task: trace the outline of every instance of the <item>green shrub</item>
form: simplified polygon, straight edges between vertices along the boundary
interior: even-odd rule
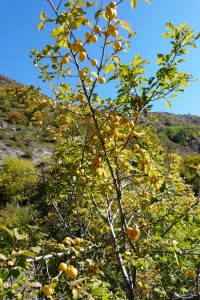
[[[22,206],[18,203],[14,201],[10,202],[12,203],[7,203],[6,207],[4,209],[0,210],[0,223],[6,225],[4,226],[19,227],[23,227],[28,224],[34,219],[35,219],[38,214],[36,211],[34,211],[30,204],[26,205],[27,206]]]
[[[18,200],[27,200],[35,194],[39,178],[39,174],[31,161],[21,159],[14,157],[13,158],[9,158],[4,161],[3,167],[0,173],[0,191],[3,201]]]

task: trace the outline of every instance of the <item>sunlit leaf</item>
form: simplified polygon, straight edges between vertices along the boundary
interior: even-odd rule
[[[98,19],[101,14],[102,14],[102,10],[97,10],[97,12],[95,14],[95,19]]]
[[[120,57],[115,55],[113,58],[117,63],[120,63],[121,60]]]
[[[0,260],[7,260],[8,259],[4,254],[0,253]]]
[[[174,31],[175,27],[172,23],[167,23],[166,26],[167,29],[170,30]]]
[[[139,0],[131,0],[130,4],[132,8],[132,9],[136,9],[135,8]]]
[[[51,33],[51,37],[53,38],[57,38],[60,34],[64,33],[66,30],[64,26],[59,26],[61,27],[54,28]]]
[[[86,4],[87,9],[88,8],[92,7],[96,5],[96,2],[87,1]]]
[[[96,72],[92,71],[91,74],[96,78],[98,78],[98,74]]]
[[[41,31],[45,26],[43,22],[39,22],[41,23],[38,23],[38,30],[40,30]]]
[[[4,281],[6,280],[10,273],[10,271],[8,268],[6,269],[1,270],[0,274],[0,278]]]
[[[167,32],[165,33],[163,33],[162,36],[168,38],[172,38],[174,36],[173,33]]]
[[[14,228],[13,232],[14,230],[14,235],[17,240],[22,240],[27,239],[27,234],[23,233],[21,234],[19,233],[17,228]]]
[[[130,32],[132,32],[131,28],[129,23],[123,20],[120,20],[120,23],[121,27],[129,31]]]
[[[182,23],[184,24],[180,24],[177,29],[179,31],[180,31],[187,27],[189,25],[186,23]]]
[[[104,70],[105,74],[111,73],[110,72],[115,70],[115,64],[109,64],[104,66]]]
[[[12,237],[14,237],[14,235],[13,231],[9,229],[5,226],[4,225],[0,225],[0,230],[4,230],[5,231]]]
[[[73,299],[78,299],[79,295],[79,293],[77,289],[73,288],[72,291]]]
[[[165,102],[168,108],[171,108],[171,102],[168,100],[165,101]]]
[[[174,94],[170,95],[170,98],[177,98],[179,96],[177,94]]]
[[[42,11],[40,14],[40,18],[43,22],[44,21],[48,18],[47,17],[46,13]]]
[[[131,31],[128,36],[128,38],[132,38],[131,37],[136,35],[138,33],[134,31]]]
[[[188,87],[188,82],[184,80],[181,80],[181,85],[186,86],[184,87]]]
[[[42,287],[41,283],[40,283],[36,281],[37,282],[32,282],[31,281],[30,286],[36,288],[41,288]]]

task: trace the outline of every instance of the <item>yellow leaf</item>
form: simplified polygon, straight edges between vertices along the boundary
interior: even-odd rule
[[[42,11],[40,14],[40,18],[43,22],[44,21],[48,18],[47,17],[46,13]]]
[[[55,28],[52,30],[51,37],[53,38],[57,38],[60,34],[64,34],[66,31],[65,27],[64,26],[60,26],[60,27]]]
[[[42,287],[41,283],[37,282],[34,282],[30,283],[30,285],[31,287],[40,288]]]
[[[168,108],[171,108],[171,102],[168,100],[165,101]]]
[[[115,68],[115,64],[107,64],[109,65],[105,65],[103,69],[104,69],[105,74],[107,74],[115,70],[116,66]]]
[[[121,61],[121,60],[119,56],[114,56],[113,59],[118,63],[122,62]]]
[[[122,27],[130,32],[132,32],[131,28],[129,23],[123,20],[120,20],[120,23],[121,27]]]
[[[40,22],[38,25],[38,30],[40,30],[41,31],[44,27],[45,26],[43,22]]]
[[[133,10],[134,9],[135,9],[136,6],[138,1],[140,0],[131,0],[130,4]]]

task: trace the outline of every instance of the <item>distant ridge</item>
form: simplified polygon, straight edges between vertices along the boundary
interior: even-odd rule
[[[2,74],[0,74],[0,83],[10,84],[17,85],[15,84],[20,85],[22,85],[20,83],[12,79],[11,79],[8,77]]]

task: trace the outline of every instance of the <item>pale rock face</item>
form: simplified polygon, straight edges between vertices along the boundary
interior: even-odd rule
[[[13,80],[2,74],[0,74],[0,82],[3,83],[15,84],[19,84],[17,81]]]

